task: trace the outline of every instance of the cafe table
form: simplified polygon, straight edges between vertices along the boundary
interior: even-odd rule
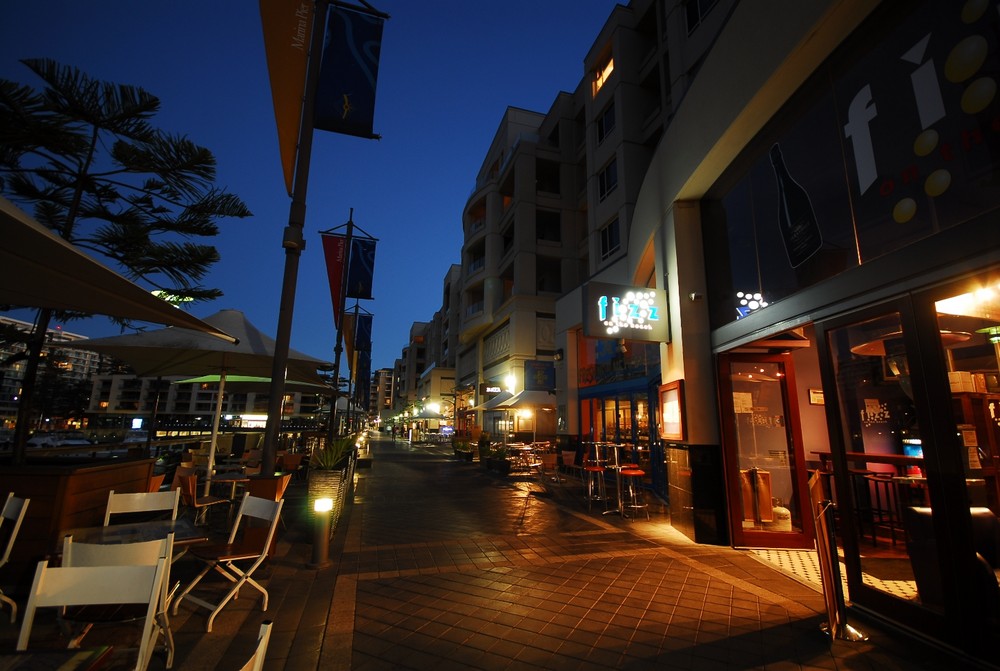
[[[57,671],[97,671],[106,667],[112,659],[113,646],[101,646],[87,649],[45,649],[21,651],[6,651],[0,652],[0,671],[30,671],[34,670]]]
[[[173,560],[175,561],[186,552],[189,546],[207,541],[209,537],[204,529],[196,526],[187,517],[171,520],[159,520],[132,522],[102,526],[84,527],[67,530],[63,535],[73,535],[73,541],[100,544],[122,544],[164,539],[170,532],[174,534],[174,544]]]

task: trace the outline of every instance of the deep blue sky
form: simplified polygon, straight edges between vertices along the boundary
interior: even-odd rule
[[[560,90],[573,91],[583,75],[583,59],[616,3],[612,0],[508,0],[504,3],[463,0],[383,0],[372,5],[391,16],[384,27],[374,129],[380,142],[317,131],[312,156],[305,230],[307,248],[301,259],[291,347],[332,362],[335,337],[329,288],[318,232],[344,224],[352,207],[356,224],[378,240],[373,300],[360,302],[374,316],[372,370],[394,365],[414,321],[428,321],[441,304],[442,281],[450,264],[459,262],[462,238],[461,214],[487,150],[507,105],[546,112]],[[215,153],[218,163],[218,185],[240,196],[254,213],[253,219],[225,221],[215,242],[223,258],[204,283],[224,290],[224,298],[191,308],[202,318],[224,308],[241,309],[260,330],[275,335],[285,254],[279,245],[290,207],[282,176],[257,2],[250,0],[24,0],[4,2],[0,11],[0,77],[34,85],[40,82],[17,60],[44,56],[77,67],[95,78],[140,86],[161,99],[162,111],[153,121],[162,129],[186,135]],[[66,324],[66,330],[94,337],[115,333],[105,319]]]

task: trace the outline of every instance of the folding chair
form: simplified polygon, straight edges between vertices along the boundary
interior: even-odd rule
[[[240,671],[262,671],[271,632],[272,625],[272,621],[264,621],[261,625],[259,631],[257,644],[254,652]]]
[[[104,522],[104,526],[110,525],[112,515],[119,514],[149,513],[158,512],[165,513],[170,511],[170,519],[176,519],[181,492],[179,489],[174,491],[129,493],[116,493],[113,489],[109,493]]]
[[[247,583],[263,595],[262,611],[266,611],[268,603],[268,591],[252,578],[252,574],[266,559],[280,516],[283,500],[273,501],[245,494],[233,525],[227,543],[214,545],[201,545],[193,547],[189,554],[205,563],[204,567],[172,604],[175,616],[181,602],[186,599],[212,611],[207,622],[207,631],[211,632],[214,619],[230,600],[237,597],[240,588]],[[211,570],[215,570],[234,584],[217,604],[189,594]],[[266,527],[252,525],[253,520],[265,523]],[[238,567],[236,563],[250,563],[245,569]],[[245,519],[246,523],[241,531],[241,524]]]
[[[64,536],[62,566],[70,567],[125,566],[154,566],[160,558],[166,559],[168,570],[172,560],[174,533],[169,533],[165,539],[121,544],[103,544],[74,542],[71,535]],[[66,610],[63,615],[63,621],[81,623],[82,629],[72,640],[69,647],[77,647],[94,623],[124,623],[141,619],[145,615],[133,605],[115,605],[111,606],[87,606]],[[163,635],[167,657],[166,668],[172,668],[175,648],[168,615],[169,602],[180,583],[169,589],[169,577],[165,576],[162,582],[160,599],[155,622],[159,634]]]
[[[152,565],[49,567],[47,559],[39,562],[29,596],[16,648],[19,652],[27,649],[37,608],[122,604],[140,604],[145,606],[142,631],[134,670],[141,671],[147,669],[158,635],[156,617],[160,604],[169,564],[166,558],[161,557]]]
[[[7,497],[0,515],[0,532],[7,533],[6,544],[3,554],[0,558],[0,569],[7,564],[15,541],[26,512],[30,499],[16,498],[12,491]],[[11,623],[16,622],[17,604],[0,590],[0,602],[6,603],[11,606]]]
[[[197,525],[200,521],[207,524],[206,514],[212,506],[231,503],[227,498],[211,495],[199,495],[197,477],[195,473],[183,475],[175,475],[175,479],[179,481],[178,489],[185,505],[193,511],[193,521]]]

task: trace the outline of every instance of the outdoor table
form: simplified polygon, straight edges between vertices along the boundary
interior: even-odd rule
[[[110,662],[113,650],[111,645],[85,649],[47,649],[20,651],[6,651],[0,652],[0,671],[11,671],[37,669],[50,669],[54,671],[97,671],[103,668]]]
[[[164,539],[169,533],[174,532],[174,547],[173,560],[175,561],[186,552],[188,547],[195,544],[205,542],[209,539],[205,530],[195,526],[187,517],[174,520],[158,520],[77,528],[66,531],[64,535],[73,535],[73,541],[100,544],[122,544]]]
[[[230,490],[228,498],[232,503],[236,498],[236,488],[238,484],[245,484],[249,483],[249,476],[245,473],[241,471],[226,471],[215,475],[212,479],[212,484],[230,484]]]

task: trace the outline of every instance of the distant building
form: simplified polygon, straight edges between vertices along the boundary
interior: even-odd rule
[[[26,360],[17,358],[27,350],[21,343],[0,343],[0,426],[5,428],[13,426],[17,415],[19,398],[22,386]],[[59,349],[59,343],[80,340],[87,337],[66,331],[57,325],[47,331],[43,354],[47,356],[54,353],[61,376],[68,380],[79,381],[88,380],[99,368],[100,358],[97,354],[74,349]],[[0,315],[0,324],[14,327],[29,334],[33,329],[33,324],[20,320]]]

